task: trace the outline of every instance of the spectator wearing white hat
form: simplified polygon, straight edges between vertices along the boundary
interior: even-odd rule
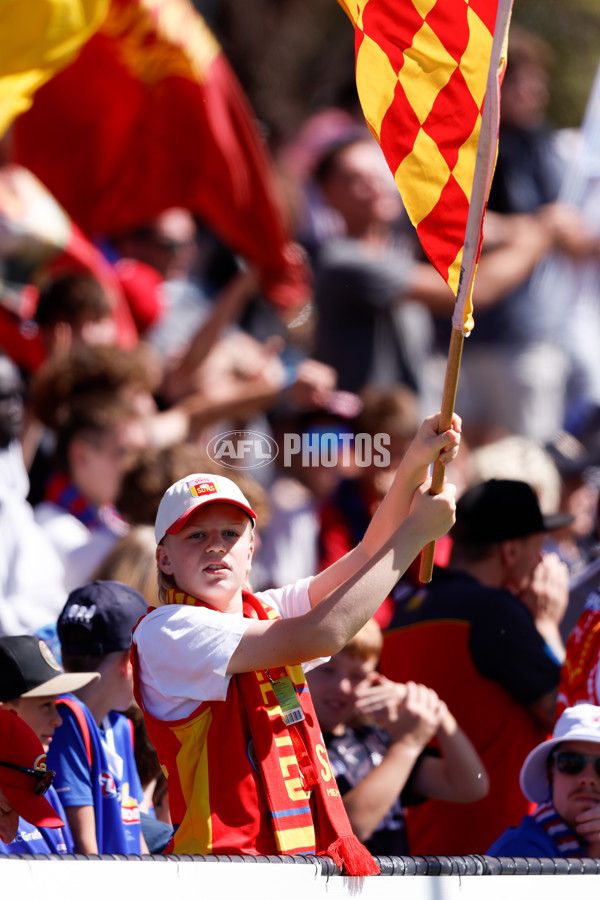
[[[556,723],[552,737],[534,748],[526,758],[520,773],[520,784],[525,797],[539,805],[533,813],[524,817],[519,826],[507,829],[491,846],[487,853],[494,856],[525,857],[600,857],[600,707],[588,704],[579,704],[565,709]]]

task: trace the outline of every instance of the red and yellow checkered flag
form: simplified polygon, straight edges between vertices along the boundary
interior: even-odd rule
[[[380,145],[425,253],[456,296],[440,421],[440,432],[449,428],[452,423],[463,341],[473,328],[472,291],[482,243],[484,216],[496,161],[500,113],[500,87],[505,67],[512,0],[338,0],[355,26],[356,78],[358,93],[367,124]],[[420,581],[431,581],[435,544],[425,546],[420,565]],[[439,461],[434,465],[430,493],[440,493],[444,483],[444,467]]]
[[[468,335],[473,326],[471,292],[481,246],[483,219],[496,158],[499,121],[499,88],[504,69],[512,0],[337,0],[355,25],[356,77],[358,93],[367,124],[380,145],[425,252],[458,299],[452,324]]]

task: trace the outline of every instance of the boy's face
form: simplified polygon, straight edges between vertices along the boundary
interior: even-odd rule
[[[57,695],[40,697],[21,697],[15,704],[7,703],[3,704],[5,708],[13,708],[23,720],[34,732],[41,742],[45,752],[48,752],[55,729],[62,724],[62,720],[56,708]]]
[[[223,612],[237,612],[241,610],[241,589],[250,567],[253,550],[252,530],[249,518],[240,508],[232,504],[217,502],[200,507],[176,535],[166,535],[157,549],[157,562],[164,573],[172,575],[179,588]]]
[[[308,672],[307,679],[321,730],[341,736],[356,714],[357,689],[365,682],[376,667],[377,660],[375,656],[365,659],[352,655],[343,649],[328,661]]]

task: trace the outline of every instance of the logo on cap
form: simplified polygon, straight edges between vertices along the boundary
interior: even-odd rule
[[[86,626],[90,624],[96,612],[96,605],[91,603],[90,607],[74,603],[66,610],[66,613],[63,617],[63,624],[73,624],[78,623]]]
[[[201,481],[195,482],[189,485],[190,492],[196,497],[201,497],[208,494],[218,493],[220,490],[219,486],[214,481],[210,481]]]
[[[61,673],[61,669],[56,659],[48,646],[45,641],[41,640],[39,642],[39,647],[40,653],[46,663],[51,667],[57,671]]]

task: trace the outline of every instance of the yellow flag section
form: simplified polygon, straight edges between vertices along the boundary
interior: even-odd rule
[[[499,88],[506,57],[506,42],[513,0],[339,0],[355,27],[356,77],[357,89],[367,124],[381,147],[426,254],[458,299],[453,325],[468,334],[474,325],[470,297],[481,246],[483,218],[496,157],[499,120]]]
[[[73,60],[82,46],[101,24],[106,14],[109,0],[0,0],[0,136],[4,135],[16,117],[30,108],[35,91]]]

